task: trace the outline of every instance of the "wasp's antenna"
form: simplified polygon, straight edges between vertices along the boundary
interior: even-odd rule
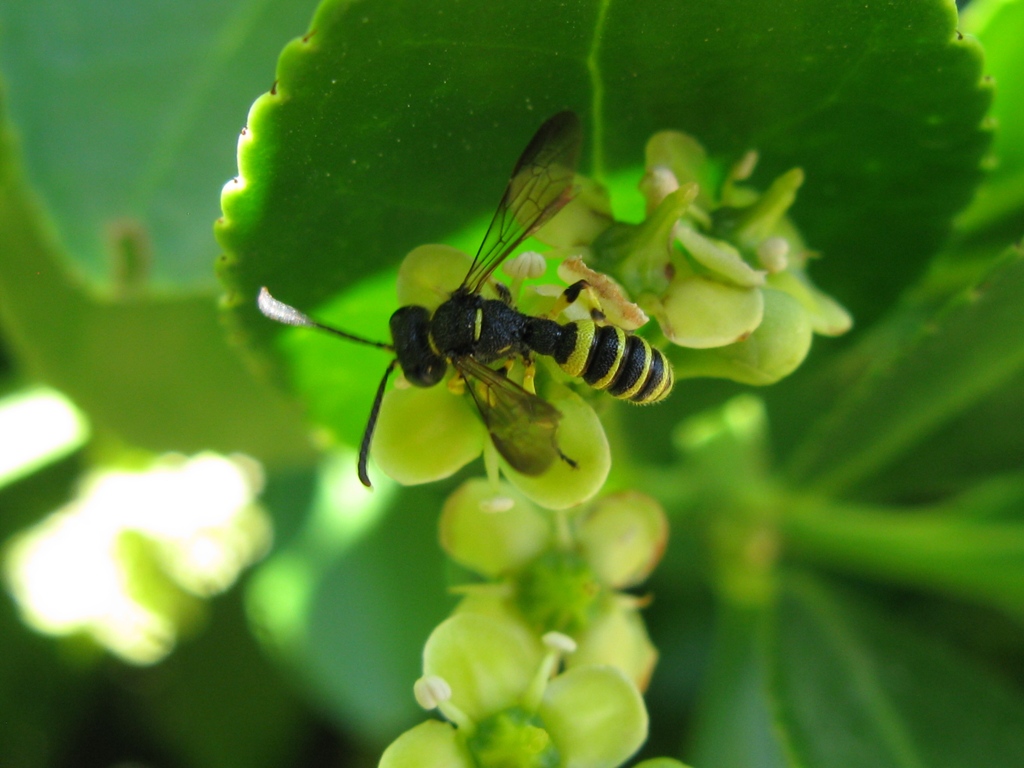
[[[259,309],[267,318],[283,324],[302,327],[316,328],[349,340],[387,350],[394,351],[393,345],[363,338],[317,322],[312,319],[297,309],[274,298],[266,287],[262,287],[258,295],[257,304]]]
[[[395,359],[388,366],[381,381],[376,394],[365,431],[361,443],[358,462],[358,476],[363,485],[369,488],[373,488],[367,473],[367,464],[369,451],[387,382],[399,360]]]

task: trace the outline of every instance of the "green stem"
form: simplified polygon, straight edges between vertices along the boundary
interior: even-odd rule
[[[1024,605],[1024,523],[1008,521],[980,521],[935,510],[909,513],[874,507],[826,504],[817,501],[792,504],[780,522],[786,554],[826,568],[930,590],[987,604],[1021,616]]]

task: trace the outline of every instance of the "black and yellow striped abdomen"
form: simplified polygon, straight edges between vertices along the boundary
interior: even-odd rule
[[[673,370],[665,355],[641,337],[629,334],[616,326],[598,325],[592,321],[584,320],[569,323],[563,326],[560,340],[554,355],[556,361],[565,372],[574,377],[580,377],[594,388],[606,391],[615,397],[639,404],[655,403],[665,398],[671,390],[674,382]]]

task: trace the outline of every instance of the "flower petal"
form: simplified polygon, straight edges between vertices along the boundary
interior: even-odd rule
[[[476,768],[474,761],[462,741],[457,737],[456,730],[449,724],[434,720],[429,720],[418,725],[398,737],[384,752],[379,763],[379,768]]]
[[[417,247],[407,254],[399,269],[396,289],[400,306],[414,305],[423,306],[432,311],[442,304],[462,282],[469,270],[472,260],[470,256],[459,249],[447,245],[435,244],[428,244]]]
[[[802,270],[792,268],[772,276],[769,281],[772,286],[787,293],[798,301],[808,313],[810,323],[815,333],[828,336],[838,336],[848,331],[852,326],[853,321],[849,312],[836,301],[813,285]]]
[[[430,482],[450,476],[481,454],[487,434],[467,397],[453,395],[443,384],[430,388],[391,389],[384,397],[372,447],[374,459],[382,471],[400,483],[408,485]]]
[[[646,738],[648,729],[648,716],[640,693],[621,671],[612,667],[591,665],[571,669],[553,679],[546,690],[539,714],[563,758],[562,768],[614,768],[620,765],[640,747]]]
[[[539,641],[521,625],[495,616],[472,613],[459,613],[442,622],[431,634],[424,649],[424,675],[438,675],[447,681],[452,691],[451,702],[470,718],[478,722],[502,709],[517,704],[529,685],[541,661],[542,651]]]
[[[688,276],[674,279],[661,301],[652,308],[667,338],[677,345],[699,349],[724,346],[745,339],[759,326],[763,318],[764,302],[761,289],[735,287],[697,276]]]
[[[673,356],[674,371],[677,379],[696,377],[719,377],[757,386],[771,384],[790,374],[806,358],[812,339],[812,330],[808,314],[798,302],[787,293],[765,288],[762,292],[765,301],[764,320],[749,338],[738,343],[713,349],[683,349]]]
[[[631,587],[644,581],[660,560],[667,542],[668,526],[664,511],[658,502],[645,494],[634,491],[625,491],[604,497],[577,522],[576,537],[584,557],[593,571],[603,583],[616,589]]]
[[[753,269],[741,256],[738,250],[726,242],[706,237],[690,227],[682,224],[674,229],[674,235],[695,260],[707,269],[715,273],[714,277],[742,288],[761,287],[765,284],[766,271]]]
[[[743,247],[755,247],[757,243],[774,233],[780,222],[795,201],[797,192],[802,185],[805,177],[801,168],[793,168],[775,179],[767,190],[758,198],[757,202],[744,211],[737,223],[735,234],[736,241]]]
[[[458,591],[464,595],[453,611],[452,615],[463,613],[480,614],[519,624],[525,629],[532,632],[524,620],[521,612],[515,605],[512,598],[510,585],[502,583],[486,583],[460,587]]]
[[[502,469],[508,480],[526,496],[543,508],[555,510],[565,509],[580,504],[595,495],[604,484],[611,466],[610,448],[601,421],[589,404],[565,386],[552,382],[544,389],[543,397],[560,411],[562,416],[557,433],[558,444],[561,451],[576,463],[575,467],[560,459],[543,474],[538,476],[523,475],[512,469],[502,459]]]
[[[499,490],[485,479],[471,479],[460,486],[445,502],[439,525],[441,545],[453,560],[483,576],[496,577],[515,569],[533,558],[549,543],[551,536],[551,523],[548,517],[506,483],[501,483]],[[489,509],[497,497],[510,503],[512,507],[499,511]]]
[[[659,654],[650,639],[643,621],[637,609],[628,604],[633,598],[618,596],[611,596],[601,611],[582,634],[577,637],[578,644],[576,652],[569,656],[566,663],[568,668],[597,664],[614,666],[626,674],[641,691],[646,690]]]

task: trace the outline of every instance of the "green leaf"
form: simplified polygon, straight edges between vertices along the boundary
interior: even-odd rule
[[[484,223],[496,205],[515,157],[544,118],[566,106],[584,114],[590,173],[624,179],[641,166],[645,141],[657,130],[676,127],[696,135],[718,158],[733,159],[749,147],[759,149],[762,160],[755,183],[800,165],[809,179],[793,212],[814,249],[826,253],[814,277],[863,320],[877,314],[933,251],[979,178],[978,165],[989,139],[980,125],[991,94],[980,82],[980,54],[973,42],[956,39],[954,6],[943,0],[867,8],[859,1],[824,4],[803,0],[780,8],[753,1],[682,4],[662,0],[641,5],[581,0],[556,6],[534,0],[512,4],[463,3],[456,12],[444,0],[326,0],[319,9],[307,36],[288,44],[279,62],[277,86],[254,103],[239,151],[239,178],[225,189],[218,239],[226,252],[219,266],[236,326],[261,350],[279,330],[255,311],[255,293],[265,284],[283,301],[315,315],[330,299],[427,241],[478,242]],[[368,376],[344,389],[330,388],[327,374],[313,410],[336,413],[344,402],[367,402],[375,382]],[[341,435],[351,427],[329,423]]]
[[[763,609],[726,605],[718,612],[711,665],[697,722],[692,763],[703,768],[783,768],[788,765],[778,733],[774,732],[767,686],[768,682],[767,657],[765,650],[766,613]]]
[[[792,459],[789,473],[799,481],[805,481],[818,491],[833,493],[861,484],[955,417],[1019,376],[1024,366],[1024,336],[1019,332],[1024,318],[1024,258],[1014,249],[980,282],[956,298],[914,333],[902,333],[902,338],[864,373],[856,384],[843,392],[837,405],[812,428]]]
[[[156,450],[197,451],[207,449],[248,452],[264,460],[294,462],[311,453],[296,407],[251,374],[225,339],[213,295],[161,296],[144,295],[100,296],[86,290],[65,268],[53,231],[23,175],[12,130],[4,118],[3,95],[0,91],[0,270],[0,325],[9,336],[12,349],[29,371],[66,393],[87,415],[95,428],[111,432],[135,446]]]
[[[1019,43],[1024,33],[1024,4],[1018,0],[982,0],[971,3],[963,18],[963,31],[976,36],[984,47],[986,73],[995,81],[995,95],[991,115],[997,126],[991,151],[993,167],[970,207],[960,216],[957,223],[958,235],[973,239],[997,239],[1003,242],[1024,232],[1024,79],[1019,75],[1024,69],[1024,51]]]
[[[869,768],[969,768],[1017,765],[1024,750],[1024,700],[970,660],[925,633],[904,627],[895,617],[845,596],[808,577],[792,576],[786,580],[775,623],[772,678],[778,724],[785,736],[793,762],[806,768]]]
[[[850,508],[819,508],[802,511],[794,504],[783,518],[782,529],[787,553],[826,569],[872,577],[881,581],[934,590],[945,595],[982,602],[1018,617],[1024,616],[1024,518],[1019,514],[1022,497],[1022,484],[1018,481],[965,496],[950,509],[905,511]],[[988,519],[992,510],[1016,508],[1016,519]]]
[[[209,225],[217,215],[217,192],[233,174],[232,148],[247,105],[273,81],[272,59],[288,34],[298,34],[309,20],[313,0],[254,2],[215,0],[182,3],[136,2],[128,13],[121,4],[91,0],[61,5],[14,0],[0,6],[0,67],[9,85],[12,117],[23,133],[26,171],[50,214],[65,254],[94,279],[108,276],[118,229],[129,228],[139,233],[144,258],[152,257],[154,278],[159,282],[212,287],[209,262],[218,252]]]
[[[1009,379],[1000,388],[957,415],[871,481],[871,493],[874,498],[939,498],[960,492],[995,475],[1017,472],[1024,463],[1024,435],[1016,426],[1024,422],[1024,370]]]

